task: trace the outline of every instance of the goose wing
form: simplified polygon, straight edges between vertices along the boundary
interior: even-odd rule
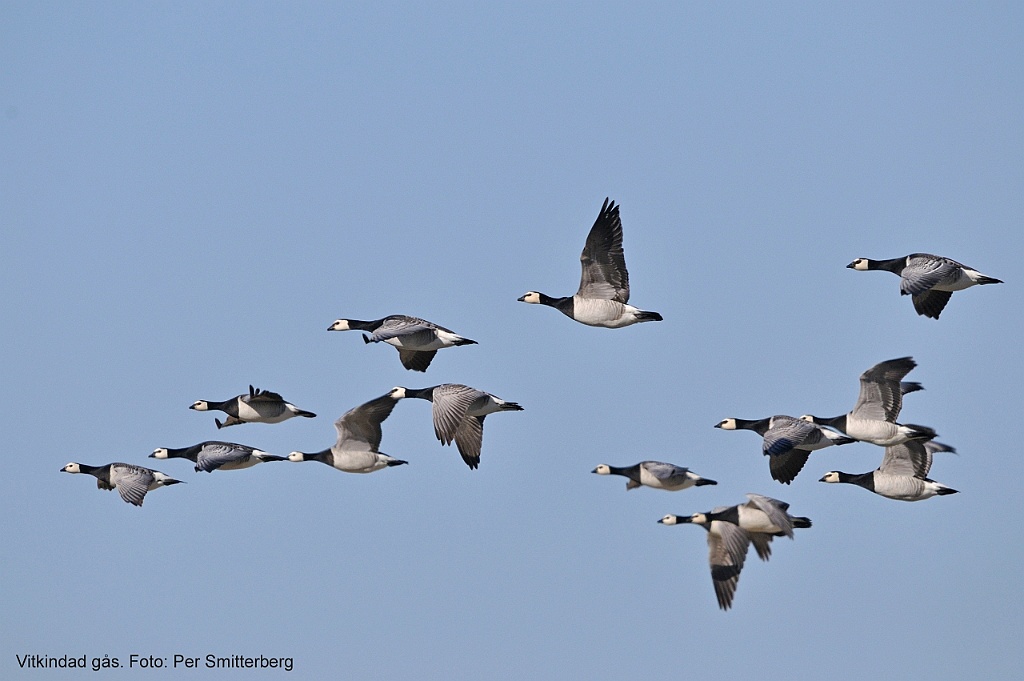
[[[915,295],[928,290],[956,272],[961,267],[960,263],[947,258],[926,254],[915,254],[908,257],[908,261],[901,274],[900,290],[903,295]]]
[[[372,342],[385,341],[392,338],[408,336],[422,332],[432,333],[440,327],[430,322],[419,318],[402,315],[394,315],[386,318],[383,322],[368,338]]]
[[[668,463],[653,461],[644,461],[639,465],[645,470],[664,484],[669,486],[673,486],[682,484],[689,480],[689,469]]]
[[[466,417],[470,404],[486,394],[481,391],[459,384],[444,384],[434,388],[432,414],[436,437],[444,444],[451,444]]]
[[[902,405],[902,395],[901,380],[917,365],[911,357],[904,357],[879,363],[866,371],[860,376],[860,391],[857,402],[850,414],[863,419],[894,422],[899,415]]]
[[[581,281],[577,295],[587,298],[613,300],[627,304],[629,297],[629,284],[622,243],[622,228],[618,205],[606,198],[599,215],[588,235],[581,257]]]
[[[810,440],[817,442],[822,437],[819,427],[811,422],[787,416],[775,416],[772,420],[771,427],[764,433],[763,454],[771,456],[776,456],[784,454]]]
[[[482,448],[483,426],[485,415],[479,416],[466,415],[462,419],[454,435],[454,441],[465,463],[472,469],[478,468]]]
[[[389,393],[365,403],[348,411],[335,422],[338,435],[335,448],[342,450],[376,452],[379,448],[382,436],[381,424],[392,412],[397,402]]]
[[[743,566],[750,541],[749,534],[738,526],[722,521],[713,521],[708,531],[709,564],[717,600],[720,608],[726,610],[730,608]]]
[[[245,402],[250,404],[265,403],[275,403],[284,401],[282,396],[275,392],[253,388],[250,384],[250,390],[249,395],[244,395],[240,398]]]
[[[195,467],[197,471],[203,471],[207,472],[215,470],[227,464],[246,460],[253,453],[253,448],[243,445],[224,442],[206,442],[198,454]]]
[[[110,482],[118,491],[123,500],[137,506],[141,506],[148,489],[155,479],[150,469],[125,463],[116,463],[110,467]]]
[[[749,493],[746,495],[753,507],[758,509],[765,513],[772,524],[780,528],[783,534],[791,538],[793,537],[793,530],[792,521],[787,511],[789,504],[760,494]]]

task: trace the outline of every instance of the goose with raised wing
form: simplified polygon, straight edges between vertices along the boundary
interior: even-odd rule
[[[379,451],[382,435],[381,423],[388,418],[398,400],[389,393],[365,403],[346,412],[335,423],[337,438],[335,444],[328,448],[315,453],[291,452],[287,458],[292,462],[318,461],[343,472],[364,474],[408,463]]]
[[[868,442],[884,447],[903,443],[913,439],[927,440],[936,437],[936,432],[929,427],[911,424],[901,424],[896,422],[902,407],[903,385],[902,380],[917,364],[911,357],[903,357],[879,363],[861,374],[859,396],[853,410],[840,416],[826,418],[803,414],[800,419],[817,424],[831,427],[857,440]]]
[[[854,484],[886,498],[904,501],[918,501],[941,495],[956,494],[957,490],[928,478],[933,454],[937,452],[955,452],[954,447],[933,441],[923,441],[912,440],[904,443],[887,447],[881,465],[873,471],[861,474],[852,474],[839,471],[829,471],[819,481],[829,483],[845,483]]]
[[[518,299],[522,302],[553,307],[572,319],[585,325],[609,328],[618,328],[642,322],[662,321],[662,317],[658,312],[644,311],[628,304],[630,295],[629,276],[626,268],[622,243],[622,226],[618,205],[606,198],[598,217],[589,233],[580,258],[582,271],[580,285],[577,293],[571,296],[556,298],[534,291],[529,291]]]
[[[218,429],[244,423],[279,423],[290,418],[298,416],[309,418],[316,417],[314,413],[300,409],[294,405],[285,401],[279,393],[257,389],[250,385],[248,394],[242,394],[222,402],[202,400],[194,402],[189,408],[198,411],[218,410],[224,412],[228,415],[224,422],[214,419]]]

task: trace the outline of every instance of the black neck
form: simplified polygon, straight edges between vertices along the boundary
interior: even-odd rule
[[[640,483],[640,463],[629,467],[620,467],[608,466],[610,473],[612,474],[624,476],[636,482]]]

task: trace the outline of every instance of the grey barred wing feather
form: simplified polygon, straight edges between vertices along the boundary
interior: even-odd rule
[[[771,549],[772,535],[764,533],[748,533],[751,541],[759,558],[763,561],[768,561],[771,555]]]
[[[379,342],[394,338],[412,336],[419,333],[429,337],[435,329],[441,328],[428,321],[419,318],[401,315],[395,315],[386,319],[369,337],[371,342]]]
[[[118,491],[123,500],[137,506],[141,506],[149,487],[154,481],[153,475],[148,469],[128,464],[117,463],[110,467],[110,482]]]
[[[878,471],[890,475],[916,477],[922,479],[927,478],[932,462],[932,456],[934,452],[956,452],[953,447],[933,441],[922,442],[917,440],[911,440],[902,444],[886,447],[884,456]]]
[[[766,496],[752,493],[748,493],[746,496],[758,509],[765,513],[771,523],[780,528],[784,535],[793,538],[793,528],[792,521],[787,512],[789,504]]]
[[[709,559],[711,575],[719,607],[724,610],[730,609],[750,541],[750,535],[738,526],[722,521],[713,521],[708,534]]]
[[[461,384],[445,384],[435,388],[433,392],[433,405],[432,409],[433,423],[438,440],[447,445],[453,441],[464,420],[471,405],[485,393]]]
[[[209,442],[203,446],[197,457],[195,471],[209,472],[231,463],[245,460],[252,454],[253,449],[247,446],[223,442]]]
[[[640,464],[640,466],[665,485],[670,487],[682,484],[689,480],[688,474],[689,470],[686,468],[667,463],[654,461],[645,461]]]
[[[908,262],[901,274],[900,289],[902,295],[916,295],[927,291],[947,278],[959,272],[962,265],[950,259],[926,254],[915,254],[908,257]]]
[[[818,426],[808,421],[782,416],[773,417],[772,426],[764,433],[763,448],[763,453],[770,456],[776,456],[784,454],[807,441],[815,432],[819,432]]]
[[[458,450],[465,463],[472,469],[478,468],[481,454],[483,426],[485,416],[470,416],[466,415],[462,420],[454,435],[454,440]]]
[[[335,423],[338,434],[336,448],[351,451],[365,451],[376,452],[379,448],[382,437],[381,423],[391,414],[397,402],[389,393],[352,409],[340,417]]]
[[[860,393],[851,414],[860,419],[895,422],[902,408],[902,395],[901,380],[917,365],[911,357],[904,357],[880,363],[864,372],[860,377]]]
[[[606,198],[603,207],[588,236],[581,257],[581,282],[577,295],[586,298],[613,300],[626,304],[629,299],[629,284],[622,242],[622,227],[618,205]]]

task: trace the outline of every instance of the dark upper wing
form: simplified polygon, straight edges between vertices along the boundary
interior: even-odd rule
[[[581,256],[581,282],[577,295],[588,298],[615,300],[627,304],[629,297],[629,284],[622,243],[622,228],[618,205],[606,198],[600,213],[589,234]]]
[[[860,377],[860,393],[856,404],[851,413],[860,419],[883,420],[894,423],[899,414],[902,406],[902,395],[901,380],[917,365],[911,357],[904,357],[879,363],[866,371]]]
[[[250,394],[241,396],[242,400],[248,403],[259,403],[282,402],[284,401],[281,395],[277,393],[265,390],[255,389],[250,385]]]
[[[381,424],[391,413],[397,402],[389,393],[361,405],[348,411],[334,423],[339,435],[335,447],[341,449],[376,452],[379,448],[382,436]]]

